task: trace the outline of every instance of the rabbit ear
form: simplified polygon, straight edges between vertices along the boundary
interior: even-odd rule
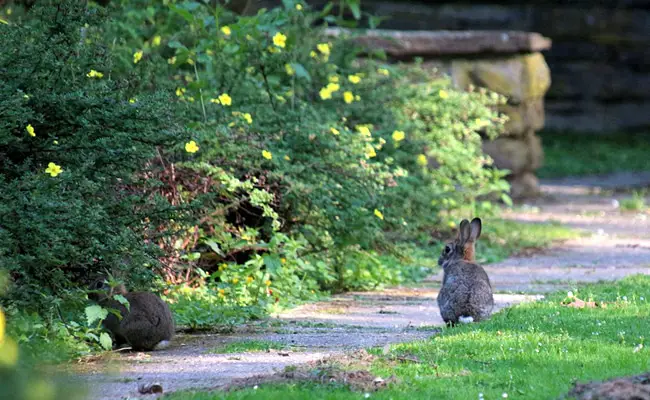
[[[474,242],[478,240],[480,236],[482,227],[482,223],[480,218],[475,218],[471,221],[470,228],[469,240],[473,242]]]
[[[465,219],[463,219],[460,224],[459,232],[458,234],[458,238],[461,244],[466,242],[470,237],[471,230],[469,221]]]

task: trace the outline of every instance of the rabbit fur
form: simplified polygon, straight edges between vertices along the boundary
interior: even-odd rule
[[[133,350],[140,351],[146,351],[163,349],[169,345],[175,332],[174,321],[169,306],[155,294],[148,292],[127,292],[126,288],[122,285],[112,288],[108,286],[102,277],[91,284],[89,298],[103,307],[118,310],[123,318],[119,318],[111,312],[102,323],[105,328],[112,333],[116,347],[126,344],[130,345]],[[128,300],[130,310],[112,297],[116,294],[120,294]]]
[[[438,261],[444,272],[442,286],[437,299],[441,315],[445,323],[452,325],[459,323],[477,322],[488,318],[492,311],[494,304],[492,289],[488,275],[482,267],[475,263],[474,246],[481,233],[482,224],[480,218],[475,218],[470,222],[465,219],[461,221],[457,238],[446,244]]]

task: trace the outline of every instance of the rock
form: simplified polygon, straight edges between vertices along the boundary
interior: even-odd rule
[[[492,141],[483,141],[483,152],[490,156],[494,160],[494,164],[497,168],[510,170],[513,175],[517,175],[527,171],[533,171],[541,166],[543,158],[543,152],[540,138],[529,131],[529,134],[517,138],[505,137],[499,137]]]
[[[631,399],[642,400],[650,400],[650,373],[646,373],[641,375],[623,378],[617,378],[602,382],[593,382],[584,384],[576,383],[568,395],[579,400],[627,400]]]
[[[505,134],[516,136],[522,135],[530,131],[540,131],[544,126],[545,113],[544,110],[544,98],[538,98],[536,99],[524,100],[520,105],[507,105],[500,107],[500,111],[508,116],[509,119],[505,126]]]
[[[542,98],[550,86],[551,80],[550,71],[543,57],[540,53],[518,55],[496,59],[462,60],[452,61],[451,72],[452,79],[459,88],[466,88],[471,85],[484,87],[506,96],[510,99],[510,104],[518,104],[528,99]]]
[[[521,199],[535,197],[539,196],[540,192],[538,178],[531,172],[526,172],[519,175],[513,175],[508,178],[508,180],[511,186],[510,196],[515,199]]]
[[[551,44],[550,40],[536,33],[513,31],[407,31],[381,30],[368,30],[363,34],[355,35],[352,40],[357,44],[372,50],[383,49],[389,56],[400,59],[421,56],[435,57],[440,56],[493,54],[508,54],[538,52],[550,48]],[[335,36],[354,33],[354,31],[338,28],[330,28],[326,30],[326,35]]]

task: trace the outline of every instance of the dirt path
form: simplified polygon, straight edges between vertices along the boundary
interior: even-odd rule
[[[441,274],[437,274],[416,288],[396,288],[370,293],[351,293],[334,297],[330,301],[306,305],[275,316],[269,321],[232,335],[180,335],[169,350],[145,354],[139,353],[119,354],[112,362],[86,366],[77,378],[88,383],[91,399],[151,398],[137,394],[139,384],[161,383],[166,392],[192,388],[219,388],[235,379],[270,373],[290,365],[300,364],[355,349],[426,338],[432,335],[442,322],[435,302]],[[505,218],[531,223],[554,220],[591,233],[591,235],[555,246],[531,257],[516,257],[486,267],[497,293],[495,297],[498,309],[534,298],[533,293],[541,293],[560,288],[569,288],[576,283],[615,279],[634,273],[650,273],[650,219],[648,214],[621,212],[618,207],[624,195],[609,191],[619,186],[650,185],[650,175],[619,175],[605,178],[600,177],[551,182],[543,186],[544,197],[508,213]],[[221,354],[219,348],[226,343],[243,340],[263,340],[277,343],[277,350],[253,353]]]

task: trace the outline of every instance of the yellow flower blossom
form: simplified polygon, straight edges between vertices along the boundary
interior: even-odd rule
[[[359,133],[363,136],[370,137],[371,135],[370,127],[367,125],[358,125],[355,127]]]
[[[131,98],[130,100],[129,98],[129,102],[130,104],[134,104],[136,101],[136,99],[135,98]]]
[[[348,104],[352,103],[354,100],[354,96],[352,92],[348,91],[347,91],[343,93],[343,98],[345,103]]]
[[[380,68],[376,71],[380,74],[385,76],[389,76],[390,74],[388,70],[384,68]]]
[[[230,27],[228,26],[224,26],[219,30],[226,36],[230,36],[232,32]]]
[[[230,96],[228,94],[224,93],[220,95],[219,94],[218,98],[221,105],[226,106],[231,106],[232,102],[232,100]]]
[[[328,77],[328,81],[332,83],[338,83],[339,81],[339,77],[335,75],[332,75]]]
[[[62,171],[62,167],[52,162],[50,162],[49,164],[48,162],[48,167],[45,171],[45,173],[49,174],[53,177],[55,177],[61,173]]]
[[[281,48],[285,48],[286,44],[287,37],[283,34],[279,32],[274,35],[272,39],[274,45]]]
[[[36,136],[35,131],[32,125],[30,124],[29,123],[26,127],[26,130],[29,135],[33,137],[35,137]]]
[[[311,52],[310,50],[310,57],[313,58],[317,57],[317,53],[316,52],[312,50]]]
[[[218,269],[219,271],[223,271],[229,266],[225,263],[223,263],[219,265]]]
[[[368,144],[366,147],[366,149],[365,154],[366,158],[372,158],[376,157],[376,153],[375,149],[372,145]]]
[[[303,8],[304,7],[300,4],[296,4],[295,6],[296,10],[301,11]]]
[[[0,311],[0,343],[4,342],[5,338],[5,331],[6,321],[5,316],[1,308]]]
[[[134,64],[136,64],[141,60],[143,56],[143,51],[141,50],[137,50],[133,55],[133,60]]]
[[[317,45],[317,49],[324,55],[329,56],[330,54],[331,49],[329,44],[327,43],[321,43]]]
[[[293,68],[290,64],[285,64],[285,70],[287,74],[287,75],[292,76],[295,74],[295,70]]]
[[[234,278],[232,281],[233,284],[237,284],[239,281],[239,279],[238,278]]]
[[[95,78],[99,79],[103,77],[104,76],[103,73],[97,71],[93,69],[94,70],[90,70],[90,71],[86,76],[90,78]]]
[[[270,280],[266,280],[265,283],[265,284],[267,287],[271,286],[271,282],[272,283]]]
[[[246,279],[246,283],[249,284],[253,282],[254,280],[254,278],[250,276],[249,275]]]
[[[218,295],[223,298],[224,296],[225,298],[225,290],[220,288],[219,290],[218,288]]]
[[[281,258],[281,260],[280,260],[282,264],[286,264],[287,261],[286,258]]]
[[[331,127],[330,130],[331,133],[335,135],[339,135],[340,133],[340,131],[335,128]]]
[[[152,46],[155,47],[159,46],[161,43],[162,38],[161,37],[160,35],[157,35],[153,37],[152,42]]]
[[[384,219],[384,216],[382,212],[377,209],[374,210],[374,215],[378,218],[382,220]]]
[[[417,157],[416,161],[418,165],[422,166],[426,166],[428,163],[428,161],[426,155],[422,154],[419,154]]]
[[[441,89],[438,94],[439,94],[439,97],[444,100],[445,98],[446,100],[449,96],[448,92],[444,90]]]
[[[188,142],[185,144],[185,148],[186,152],[191,153],[196,153],[199,149],[199,147],[196,142],[192,140],[193,141]]]
[[[18,348],[17,344],[14,340],[10,338],[5,336],[6,328],[6,321],[5,316],[1,308],[0,311],[0,365],[5,366],[11,366],[15,365],[18,359]]]
[[[361,79],[362,78],[357,75],[350,75],[349,74],[348,79],[351,83],[356,84],[360,83]]]
[[[405,133],[402,131],[396,130],[392,133],[392,137],[395,142],[399,142],[405,139]]]
[[[177,88],[175,92],[175,94],[179,97],[183,96],[186,90],[185,88]]]
[[[322,100],[327,100],[332,98],[332,92],[326,87],[324,88],[322,88],[319,92],[319,94]]]
[[[330,83],[326,86],[327,90],[328,90],[333,93],[334,92],[338,91],[340,89],[340,85],[337,83]]]
[[[58,140],[54,140],[53,143],[54,145],[58,145],[59,144]]]
[[[172,57],[167,60],[168,64],[173,65],[175,64],[177,59],[176,58],[174,55],[173,57]]]
[[[252,117],[250,113],[243,113],[242,116],[246,121],[248,124],[252,124],[253,122],[253,121]]]
[[[262,153],[262,155],[265,159],[270,160],[273,158],[272,153],[266,150],[263,150]]]

